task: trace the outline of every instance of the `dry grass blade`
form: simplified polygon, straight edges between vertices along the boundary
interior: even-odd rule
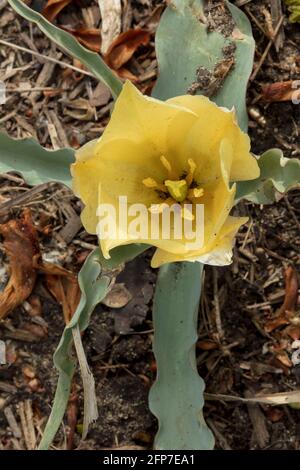
[[[90,424],[97,420],[98,416],[97,402],[95,388],[95,383],[93,375],[90,370],[87,362],[84,350],[81,339],[81,335],[80,330],[78,325],[72,329],[73,338],[76,351],[80,367],[83,384],[84,392],[84,414],[83,427],[82,438],[85,439],[87,435],[88,429]]]
[[[300,402],[300,390],[295,391],[278,393],[273,394],[263,395],[257,395],[253,397],[249,398],[245,398],[237,396],[221,394],[204,393],[206,400],[210,400],[233,401],[247,403],[257,403],[271,405],[281,405],[292,404]]]

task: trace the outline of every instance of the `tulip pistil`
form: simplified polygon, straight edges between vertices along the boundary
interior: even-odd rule
[[[187,183],[185,179],[181,180],[174,181],[170,180],[165,180],[164,184],[167,188],[171,197],[177,202],[182,202],[186,199],[188,191],[188,187]]]
[[[195,181],[194,176],[196,165],[193,159],[188,159],[188,163],[189,171],[178,180],[170,163],[164,156],[160,156],[160,160],[164,168],[167,172],[169,178],[160,183],[153,178],[150,177],[146,178],[142,181],[145,186],[150,189],[154,189],[159,192],[162,198],[165,202],[162,204],[158,204],[154,211],[162,212],[164,207],[171,204],[173,200],[178,203],[194,203],[195,201],[203,196],[204,192],[203,188],[200,188]],[[181,215],[185,218],[189,218],[193,215],[184,213]]]

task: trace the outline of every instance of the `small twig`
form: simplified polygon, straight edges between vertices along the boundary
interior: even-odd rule
[[[215,424],[215,422],[211,419],[209,418],[205,421],[207,421],[207,423],[213,432],[220,445],[223,450],[232,450],[226,438],[220,431]]]
[[[272,0],[274,1],[270,2],[272,21],[273,19],[273,27],[275,26],[282,15],[283,13],[281,0]],[[281,28],[277,37],[275,41],[275,45],[277,52],[278,52],[281,47],[282,47],[284,42],[285,36],[283,28]]]
[[[32,409],[31,400],[27,400],[19,404],[19,414],[21,422],[22,429],[27,450],[34,450],[36,446],[36,437],[33,420],[33,414]]]
[[[224,332],[222,326],[220,308],[219,302],[218,281],[218,273],[217,269],[213,268],[213,282],[214,298],[215,316],[216,326],[220,342],[224,336]]]
[[[7,406],[3,411],[11,430],[11,431],[16,439],[20,439],[22,437],[22,433],[20,428],[13,413],[12,408],[9,406]]]
[[[95,78],[95,76],[91,73],[87,71],[67,63],[59,60],[52,57],[49,57],[42,54],[23,47],[6,41],[0,39],[0,44],[2,44],[12,48],[17,49],[30,54],[44,59],[44,60],[52,62],[65,68],[69,68],[81,74],[86,75],[90,77]]]
[[[245,7],[245,9],[247,13],[250,17],[251,19],[264,35],[265,36],[266,36],[269,40],[270,38],[267,34],[265,30],[261,24],[254,15],[251,11],[249,7]]]
[[[49,187],[52,183],[52,182],[48,183],[44,183],[35,187],[32,188],[18,196],[0,205],[0,215],[4,215],[5,214],[13,207],[22,204],[27,201],[32,197],[35,196],[43,191]]]
[[[284,16],[282,16],[277,25],[274,31],[274,38],[271,39],[268,44],[263,54],[262,55],[260,60],[256,68],[250,78],[250,81],[253,81],[256,77],[262,66],[269,52],[271,47],[279,32],[279,31],[284,19]]]
[[[20,184],[24,184],[24,180],[22,178],[12,175],[8,173],[1,173],[0,176],[1,179],[6,179],[6,180],[14,182]]]
[[[288,209],[298,228],[300,231],[300,224],[298,219],[288,199],[287,195],[284,195],[284,199]]]
[[[21,93],[26,92],[26,93],[38,91],[68,91],[69,89],[56,88],[52,87],[39,87],[25,88],[19,87],[21,88],[7,88],[5,89],[6,93],[15,93],[13,92]]]

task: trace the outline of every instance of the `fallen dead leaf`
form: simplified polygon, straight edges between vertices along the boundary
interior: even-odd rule
[[[42,306],[41,302],[40,297],[34,294],[31,294],[28,299],[24,302],[23,306],[24,308],[31,317],[37,316],[41,316],[42,312]]]
[[[273,423],[275,423],[279,421],[283,418],[284,414],[284,412],[282,409],[276,408],[268,407],[266,411],[265,412],[269,420]]]
[[[125,67],[121,67],[121,68],[117,70],[117,73],[119,77],[125,80],[127,80],[127,79],[133,82],[134,83],[138,81],[138,77],[131,72],[127,69]]]
[[[0,233],[4,239],[3,244],[9,260],[10,276],[9,281],[4,290],[0,295],[0,319],[4,318],[12,311],[26,300],[32,292],[36,279],[37,274],[34,265],[34,259],[40,258],[40,252],[36,230],[32,222],[31,214],[29,209],[25,209],[21,218],[9,221],[5,224],[0,225]]]
[[[65,107],[64,108],[64,114],[69,116],[73,118],[74,119],[85,121],[90,121],[93,117],[94,119],[94,110],[91,106],[89,101],[83,98],[77,98],[79,99],[66,101],[64,103]]]
[[[106,105],[109,101],[111,97],[111,93],[108,87],[106,87],[103,83],[99,82],[95,89],[93,90],[92,95],[90,99],[90,102],[91,106],[102,106]]]
[[[206,351],[206,350],[210,350],[219,349],[219,344],[213,341],[209,340],[201,340],[203,341],[198,341],[196,346],[197,348],[198,349]]]
[[[101,303],[108,307],[113,308],[121,308],[128,304],[132,297],[131,293],[128,290],[123,283],[117,283],[119,284],[114,284],[114,285],[110,291],[102,301]]]
[[[283,325],[287,325],[289,324],[289,320],[286,318],[281,316],[273,320],[267,321],[264,326],[265,331],[268,333],[272,332],[274,330],[279,327]]]
[[[73,1],[71,0],[48,0],[46,5],[45,6],[42,11],[42,15],[49,21],[52,22],[65,7]]]
[[[300,338],[300,327],[298,326],[290,325],[285,329],[285,333],[289,336],[294,340],[299,340]]]
[[[91,50],[98,53],[100,52],[101,44],[101,34],[99,29],[95,28],[81,28],[75,29],[64,27],[61,26],[62,29],[68,32],[74,36],[82,45]]]
[[[295,100],[300,98],[300,90],[298,85],[297,87],[297,81],[290,80],[292,81],[278,82],[266,85],[262,87],[262,96],[265,102],[275,102],[290,101]]]
[[[123,65],[127,63],[137,49],[142,45],[147,45],[150,40],[150,35],[148,31],[140,29],[131,29],[123,33],[122,33],[113,41],[104,57],[107,64],[114,70],[119,70]]]
[[[283,325],[288,325],[295,311],[297,303],[298,297],[298,276],[297,272],[294,267],[290,266],[285,270],[285,296],[283,304],[278,310],[275,318],[265,323],[264,328],[267,333],[271,332],[275,329]]]
[[[34,262],[34,267],[45,275],[46,283],[48,289],[57,302],[62,305],[65,323],[68,324],[78,305],[81,293],[78,283],[77,276],[72,272],[59,265],[57,265],[43,261],[42,263]]]
[[[293,364],[289,358],[286,352],[282,352],[276,355],[276,359],[281,362],[284,366],[289,368],[293,366]]]
[[[294,267],[290,266],[285,270],[285,297],[283,305],[280,309],[280,313],[294,312],[297,304],[298,296],[298,276],[297,272]]]
[[[61,276],[50,274],[46,274],[46,283],[49,290],[58,303],[62,306],[64,317],[65,323],[68,324],[74,313],[76,309],[80,299],[80,289],[75,275],[70,276]]]

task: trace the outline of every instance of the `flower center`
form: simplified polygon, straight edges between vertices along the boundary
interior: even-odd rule
[[[165,180],[164,184],[168,190],[168,191],[170,195],[174,200],[178,202],[182,202],[186,199],[188,191],[188,185],[185,179],[181,179],[183,180],[174,180],[176,181],[169,180]]]
[[[196,203],[198,199],[202,197],[204,193],[204,190],[198,186],[194,179],[194,175],[196,168],[194,160],[190,159],[188,160],[189,170],[184,178],[178,179],[178,175],[175,174],[169,161],[164,156],[160,156],[160,160],[168,175],[168,179],[163,180],[163,183],[159,183],[153,178],[149,177],[143,180],[143,184],[148,188],[157,190],[162,197],[164,201],[163,203],[155,205],[155,208],[151,208],[148,210],[162,212],[165,207],[174,203],[174,201],[178,203]],[[192,214],[188,214],[186,210],[182,206],[182,216],[185,218],[193,218]]]

